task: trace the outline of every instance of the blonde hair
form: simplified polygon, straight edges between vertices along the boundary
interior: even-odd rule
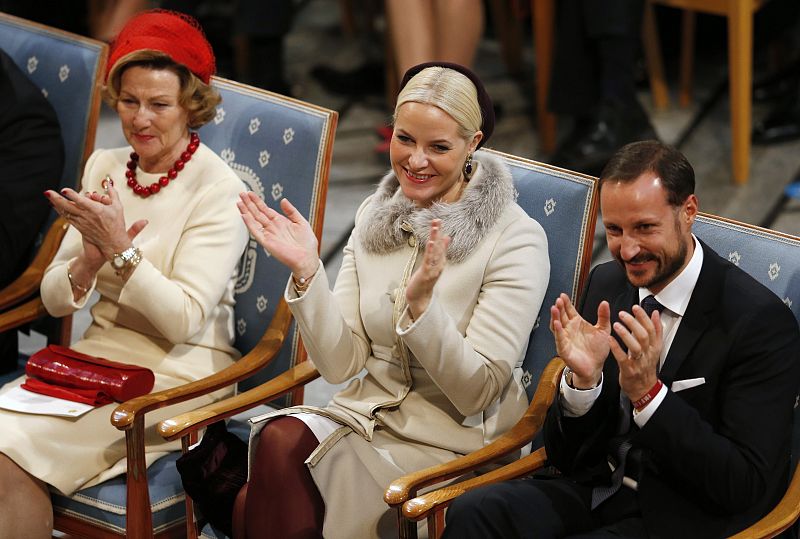
[[[481,127],[482,123],[482,117],[477,95],[476,87],[470,79],[458,71],[440,66],[432,66],[424,69],[411,78],[399,93],[393,118],[396,119],[399,108],[407,102],[415,102],[433,105],[443,110],[455,120],[459,127],[459,134],[466,140],[470,140]]]
[[[189,128],[199,128],[213,119],[216,113],[216,107],[221,101],[221,96],[214,88],[206,84],[194,74],[185,66],[174,61],[165,53],[155,50],[144,49],[132,52],[119,59],[109,71],[107,82],[102,91],[103,98],[109,106],[116,110],[119,98],[122,74],[130,67],[139,66],[155,70],[165,69],[171,71],[177,75],[180,82],[179,103],[188,113],[188,119],[187,123]]]

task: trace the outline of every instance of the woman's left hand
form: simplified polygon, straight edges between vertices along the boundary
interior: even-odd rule
[[[75,227],[81,234],[84,241],[92,244],[98,248],[105,259],[110,260],[114,253],[120,253],[132,245],[132,239],[138,235],[147,223],[144,219],[134,223],[130,228],[126,228],[122,205],[114,186],[108,185],[108,194],[104,195],[93,193],[88,196],[84,196],[69,188],[63,189],[60,194],[54,191],[47,191],[46,195],[58,213],[65,217],[69,224]]]
[[[412,316],[415,320],[424,313],[430,302],[434,287],[440,276],[446,264],[446,253],[450,240],[450,236],[440,236],[441,219],[434,219],[431,223],[430,236],[425,248],[421,265],[412,275],[406,288],[406,301]]]

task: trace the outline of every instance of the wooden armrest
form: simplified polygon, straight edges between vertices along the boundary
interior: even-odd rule
[[[504,466],[465,481],[444,487],[413,498],[404,503],[402,509],[403,516],[411,520],[417,521],[427,517],[431,511],[442,509],[451,503],[453,499],[466,492],[479,487],[528,475],[534,471],[543,467],[546,461],[545,448],[540,448],[529,455]]]
[[[133,427],[137,414],[144,414],[151,410],[188,400],[226,387],[246,378],[269,363],[279,351],[287,334],[291,320],[291,313],[285,300],[281,299],[270,324],[259,342],[250,353],[241,358],[232,365],[210,376],[176,387],[132,399],[121,404],[113,411],[111,418],[112,425],[121,430],[127,430]]]
[[[68,223],[60,216],[51,226],[44,239],[32,262],[18,278],[0,291],[0,311],[3,311],[16,304],[38,291],[45,270],[53,259],[68,228]]]
[[[4,312],[0,313],[0,333],[18,328],[24,324],[41,318],[48,314],[43,304],[41,298],[37,296],[29,301]]]
[[[160,422],[157,427],[159,434],[167,440],[174,440],[184,436],[207,425],[232,416],[263,403],[268,402],[289,392],[319,377],[319,373],[310,361],[304,361],[272,379],[248,391],[235,396],[180,415],[170,419]]]
[[[776,507],[759,521],[731,537],[731,539],[771,538],[788,529],[800,516],[800,463],[796,468],[786,493]]]
[[[530,405],[521,419],[507,432],[483,448],[443,464],[427,468],[404,476],[393,481],[384,494],[384,501],[391,506],[397,506],[416,496],[416,492],[421,488],[473,471],[510,453],[526,445],[541,428],[548,409],[556,393],[564,364],[562,360],[556,357],[549,362],[542,374]]]

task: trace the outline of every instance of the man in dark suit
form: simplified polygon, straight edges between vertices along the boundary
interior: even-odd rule
[[[19,276],[28,264],[36,238],[48,215],[50,206],[43,194],[44,190],[57,188],[63,171],[64,153],[58,121],[52,107],[39,89],[25,75],[5,52],[0,51],[0,290]],[[16,369],[18,355],[16,330],[0,335],[0,374]]]
[[[778,297],[700,242],[690,231],[698,210],[692,167],[678,151],[653,140],[626,145],[606,165],[600,180],[601,211],[610,250],[615,259],[592,270],[579,313],[564,293],[550,310],[558,352],[568,366],[544,426],[546,451],[556,471],[480,489],[458,498],[448,511],[445,537],[620,537],[709,538],[729,536],[758,520],[780,499],[788,483],[793,407],[800,385],[800,333],[794,316]]]

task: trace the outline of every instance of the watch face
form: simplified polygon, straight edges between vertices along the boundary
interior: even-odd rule
[[[125,266],[125,261],[123,257],[120,255],[115,255],[113,259],[112,260],[112,264],[115,268],[120,269]]]

